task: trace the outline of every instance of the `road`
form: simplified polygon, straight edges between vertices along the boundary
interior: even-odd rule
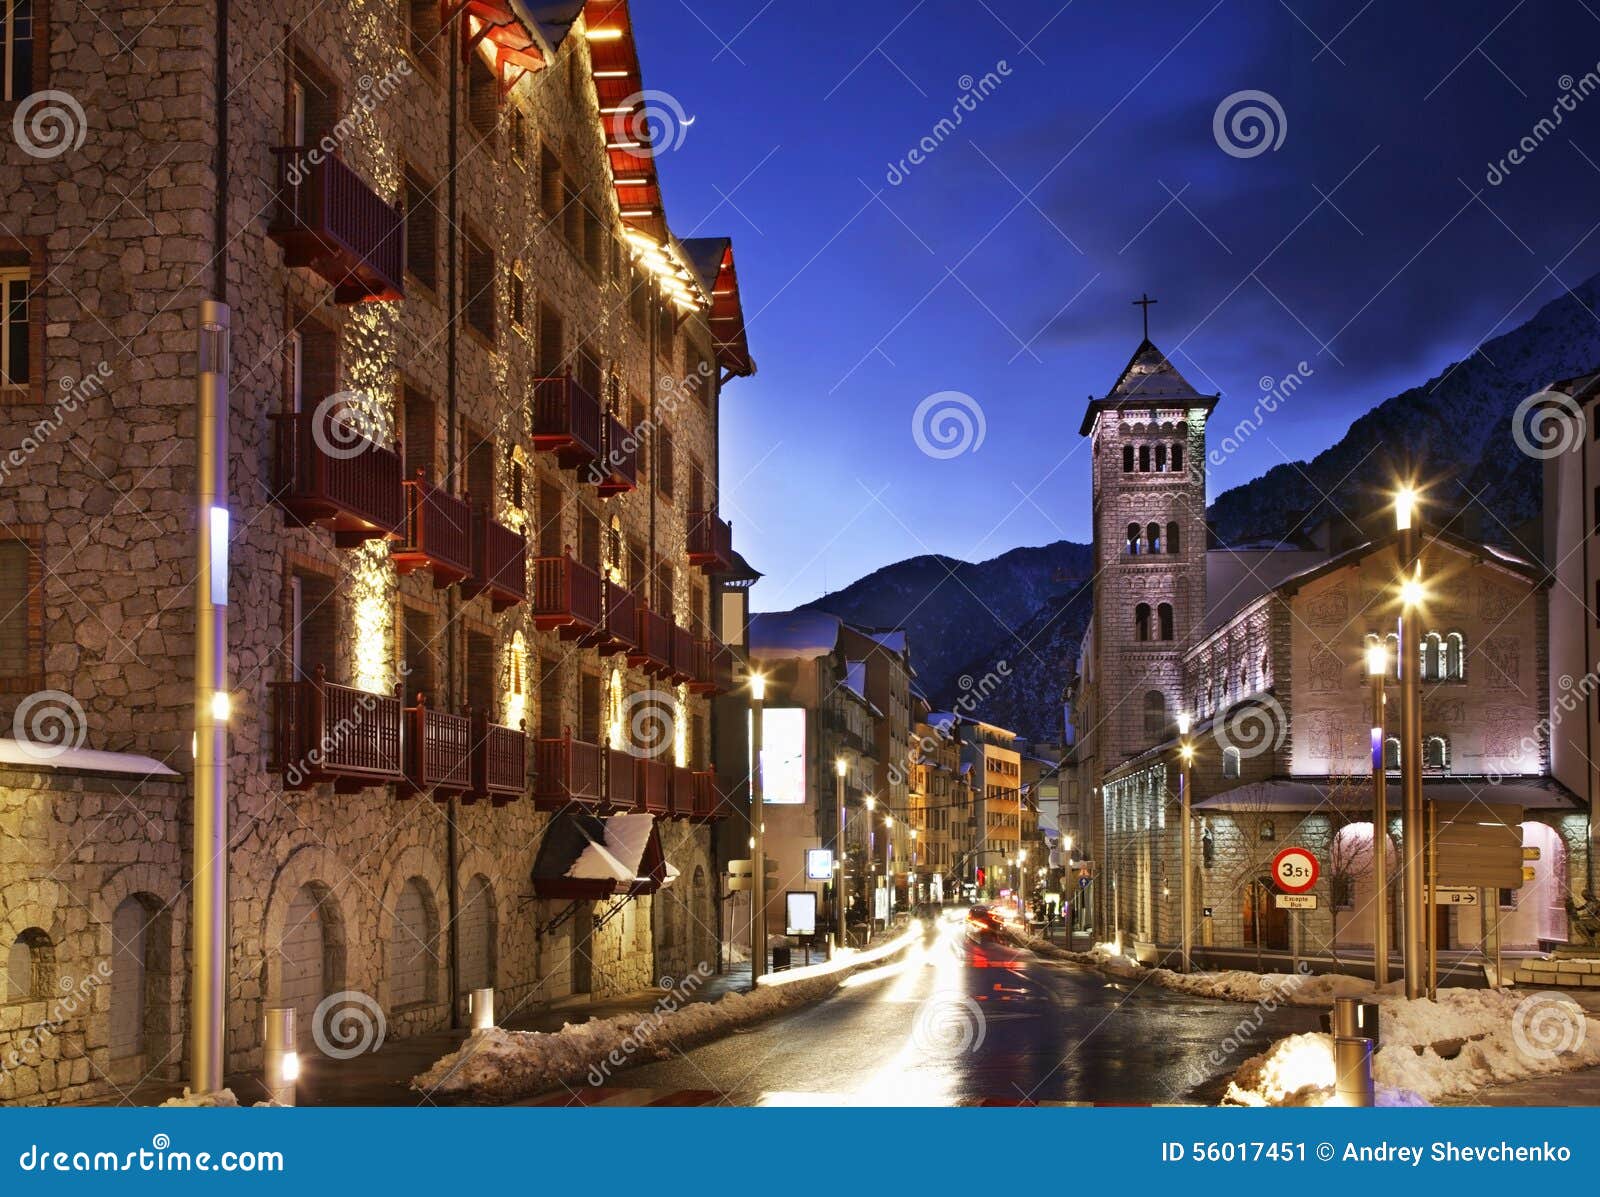
[[[897,962],[852,975],[836,993],[819,1003],[614,1076],[603,1091],[578,1087],[546,1096],[539,1104],[944,1105],[1062,1103],[1136,1104],[1178,1102],[1280,1036],[1317,1027],[1317,1010],[1286,1008],[1268,1012],[1249,1005],[1188,997],[1152,985],[1113,981],[1091,971],[1005,946],[967,943],[961,924],[940,923]]]

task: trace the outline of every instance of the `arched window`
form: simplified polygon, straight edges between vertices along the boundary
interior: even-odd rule
[[[1222,774],[1225,779],[1235,779],[1240,776],[1241,766],[1241,751],[1238,747],[1230,746],[1224,749],[1222,756]]]
[[[1146,738],[1153,741],[1161,739],[1165,737],[1168,720],[1165,695],[1159,690],[1149,690],[1144,697],[1144,729]]]
[[[1123,445],[1123,472],[1133,472],[1134,468],[1134,448],[1131,444]]]
[[[1161,539],[1161,525],[1153,522],[1148,525],[1147,532],[1147,552],[1152,553],[1158,553],[1162,552]]]
[[[1149,641],[1151,637],[1151,607],[1145,603],[1139,603],[1135,609],[1135,634],[1138,641]]]
[[[1169,641],[1174,638],[1174,626],[1173,609],[1170,603],[1161,603],[1158,607],[1158,619],[1160,640]]]
[[[1179,527],[1176,521],[1169,521],[1166,527],[1165,550],[1168,554],[1177,554],[1180,550]]]
[[[1259,829],[1259,839],[1262,841],[1275,841],[1276,837],[1275,821],[1271,819],[1264,819],[1261,823]]]
[[[1429,632],[1421,640],[1420,675],[1421,679],[1427,681],[1436,681],[1442,678],[1443,641],[1438,632]]]
[[[1399,770],[1401,766],[1401,753],[1400,740],[1396,737],[1389,737],[1385,739],[1384,760],[1384,766],[1386,770]]]
[[[1400,675],[1400,663],[1398,634],[1391,632],[1384,636],[1383,640],[1387,651],[1393,678],[1398,679]]]
[[[1266,689],[1270,683],[1269,654],[1264,651],[1261,655],[1259,661],[1259,674],[1258,681],[1260,689]]]
[[[1172,446],[1170,458],[1170,467],[1173,472],[1180,472],[1183,468],[1183,454],[1184,452],[1182,443],[1176,443]]]
[[[1139,468],[1140,472],[1149,472],[1151,467],[1151,453],[1149,445],[1141,445],[1139,448]]]
[[[396,1009],[436,1000],[435,985],[439,955],[439,921],[431,893],[420,878],[413,877],[407,880],[400,892],[394,914],[393,939],[389,945],[391,972],[391,1006]]]
[[[1167,470],[1167,446],[1164,444],[1159,444],[1155,446],[1155,468],[1158,472]]]
[[[1140,551],[1141,529],[1137,523],[1129,523],[1127,531],[1127,554],[1132,555],[1138,555]]]
[[[21,931],[9,949],[7,974],[7,1001],[18,1002],[52,996],[54,988],[54,949],[49,936],[40,928],[31,928]]]
[[[1444,676],[1455,681],[1464,681],[1465,673],[1465,661],[1464,638],[1460,632],[1453,632],[1446,637],[1445,646]]]
[[[1423,761],[1425,769],[1442,770],[1449,768],[1449,746],[1446,737],[1435,735],[1424,738],[1424,752]]]

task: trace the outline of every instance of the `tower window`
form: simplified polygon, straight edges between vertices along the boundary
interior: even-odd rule
[[[1180,443],[1176,443],[1172,446],[1170,459],[1171,463],[1171,469],[1174,473],[1183,470],[1183,445]]]
[[[1161,529],[1160,524],[1152,522],[1147,528],[1147,544],[1149,553],[1158,553],[1162,552]]]
[[[1436,735],[1427,737],[1424,742],[1424,768],[1432,770],[1446,770],[1449,765],[1449,745],[1445,737]]]
[[[1155,448],[1155,467],[1157,471],[1164,471],[1167,467],[1167,446],[1164,444],[1158,444]]]
[[[1151,451],[1149,445],[1141,445],[1139,448],[1139,468],[1140,472],[1149,472],[1151,468]]]
[[[1384,766],[1386,770],[1397,770],[1401,768],[1401,750],[1399,737],[1389,737],[1385,739]]]
[[[1179,527],[1176,521],[1169,521],[1166,528],[1165,551],[1169,554],[1177,554],[1179,550]]]
[[[1140,551],[1140,541],[1141,533],[1140,526],[1136,523],[1131,523],[1127,530],[1127,554],[1132,555],[1138,555]]]
[[[1222,776],[1226,779],[1236,779],[1240,776],[1241,768],[1241,751],[1238,747],[1230,746],[1224,749],[1222,756]]]
[[[1444,676],[1456,681],[1464,681],[1464,665],[1465,661],[1464,638],[1460,632],[1453,632],[1446,637],[1444,653]]]
[[[1124,445],[1122,454],[1123,458],[1123,472],[1133,472],[1134,468],[1134,447],[1131,445]]]
[[[1168,603],[1161,603],[1158,608],[1158,615],[1160,639],[1168,642],[1174,638],[1174,619],[1172,606]]]
[[[1146,738],[1153,741],[1161,739],[1165,736],[1167,723],[1167,710],[1165,696],[1160,690],[1146,691],[1144,698],[1144,729]]]
[[[1151,640],[1151,607],[1145,603],[1139,603],[1135,609],[1135,632],[1137,640],[1142,642]]]

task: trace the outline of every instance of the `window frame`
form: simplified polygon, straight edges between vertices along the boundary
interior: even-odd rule
[[[37,404],[44,402],[44,335],[45,281],[47,269],[43,239],[35,237],[16,238],[0,235],[0,272],[12,279],[25,279],[27,308],[26,335],[28,366],[26,378],[18,384],[0,384],[0,404],[25,402]],[[4,341],[0,351],[8,350],[9,339],[2,332],[8,326],[8,311],[0,311],[0,336]]]
[[[12,677],[0,676],[0,693],[28,694],[43,688],[45,681],[45,663],[43,621],[43,527],[39,525],[15,525],[0,530],[0,543],[21,543],[27,553],[24,610],[24,670]]]
[[[49,88],[49,5],[47,0],[32,0],[31,19],[29,76],[25,89],[15,89],[13,76],[14,42],[8,32],[0,37],[0,110],[5,110],[34,94]],[[15,16],[13,4],[8,0],[0,12],[0,20],[8,31]]]

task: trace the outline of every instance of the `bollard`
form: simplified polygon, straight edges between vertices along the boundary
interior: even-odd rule
[[[1372,1069],[1373,1040],[1357,1037],[1339,1036],[1334,1039],[1334,1056],[1336,1075],[1336,1104],[1353,1107],[1370,1107],[1374,1105],[1375,1091]]]
[[[1331,1023],[1332,1033],[1336,1038],[1361,1038],[1359,999],[1349,996],[1339,996],[1334,998],[1333,1014]]]
[[[299,1074],[299,1057],[296,1049],[295,1026],[295,1010],[291,1007],[272,1007],[265,1010],[265,1046],[263,1079],[267,1100],[276,1105],[293,1107],[296,1103],[296,1084]]]
[[[471,1017],[471,1027],[472,1031],[488,1030],[495,1026],[494,1011],[494,989],[490,987],[473,989],[469,994],[468,1003],[468,1010]]]

